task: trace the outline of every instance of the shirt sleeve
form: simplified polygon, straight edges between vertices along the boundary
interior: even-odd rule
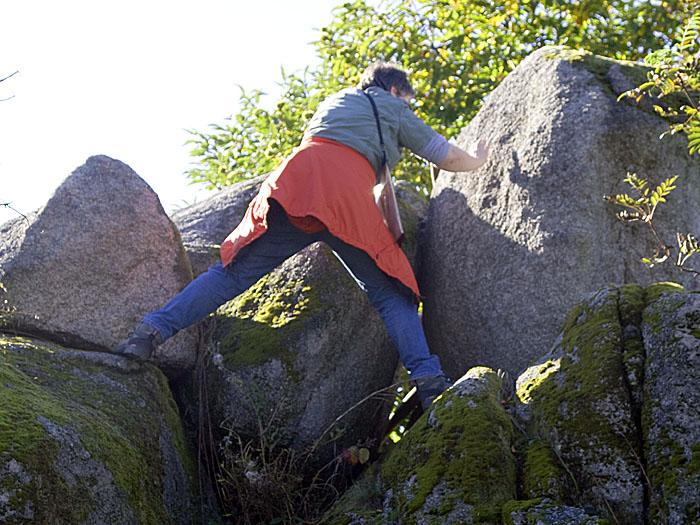
[[[447,142],[440,134],[424,122],[412,111],[407,103],[402,110],[399,125],[399,145],[408,149],[417,155],[425,158],[431,162],[442,162],[449,146],[440,145],[442,141]],[[435,157],[442,155],[442,159],[437,160]]]
[[[441,164],[446,157],[450,146],[448,141],[443,136],[438,133],[436,133],[432,139],[419,151],[418,150],[417,155],[425,159],[431,163],[437,165]]]

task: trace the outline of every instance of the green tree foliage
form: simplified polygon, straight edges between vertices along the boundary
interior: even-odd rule
[[[638,101],[646,95],[658,101],[654,107],[659,114],[672,121],[668,131],[662,135],[684,132],[689,136],[689,150],[691,154],[700,150],[700,114],[698,108],[700,96],[700,13],[695,13],[689,20],[678,36],[676,44],[669,49],[656,50],[645,57],[645,62],[655,68],[647,74],[648,80],[637,88],[622,94],[619,98],[631,97]]]
[[[208,133],[192,132],[192,154],[201,164],[188,174],[192,181],[206,183],[209,188],[217,188],[270,171],[300,142],[305,122],[323,96],[357,83],[361,71],[372,61],[378,59],[394,61],[409,71],[418,93],[415,100],[415,113],[448,138],[453,138],[478,110],[485,96],[531,51],[546,44],[563,44],[620,59],[638,60],[653,50],[670,46],[669,38],[690,8],[689,3],[679,0],[586,0],[537,1],[533,0],[388,0],[376,8],[361,0],[335,7],[333,21],[321,31],[319,40],[314,43],[322,62],[317,70],[283,76],[281,84],[285,92],[275,109],[268,111],[261,108],[259,91],[241,94],[242,109],[224,126],[214,125]],[[407,157],[394,173],[399,178],[407,179],[428,190],[430,186],[429,170],[417,157]]]
[[[634,89],[622,94],[619,99],[630,97],[638,101],[647,95],[656,101],[654,107],[657,112],[671,121],[668,131],[661,135],[686,132],[689,142],[688,147],[691,155],[700,150],[700,37],[700,12],[691,16],[678,36],[676,44],[670,48],[656,50],[645,57],[645,62],[654,68],[648,73],[646,82]],[[653,257],[641,259],[651,267],[669,260],[676,250],[674,262],[679,269],[698,275],[699,271],[687,267],[686,263],[691,256],[700,252],[700,241],[691,234],[676,233],[676,247],[665,242],[654,228],[653,219],[657,206],[662,203],[675,187],[674,183],[678,176],[669,177],[650,194],[647,181],[634,174],[628,174],[625,180],[637,194],[637,199],[625,193],[603,198],[624,209],[616,214],[622,221],[641,221],[648,226],[657,246]]]

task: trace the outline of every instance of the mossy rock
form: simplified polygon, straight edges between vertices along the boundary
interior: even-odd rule
[[[573,488],[569,477],[549,443],[540,439],[535,439],[526,447],[521,479],[523,499],[529,500],[547,498],[555,501],[564,501],[568,492]]]
[[[631,285],[623,288],[609,287],[595,293],[572,309],[561,335],[551,351],[522,374],[517,383],[517,396],[531,415],[529,433],[547,442],[566,474],[557,473],[557,477],[570,481],[571,488],[562,493],[546,493],[542,480],[537,478],[544,468],[526,470],[525,474],[536,478],[525,480],[525,486],[540,486],[538,497],[550,495],[562,498],[555,503],[593,509],[600,515],[612,519],[610,509],[620,523],[640,524],[644,511],[644,491],[640,461],[641,446],[627,367],[641,360],[639,344],[632,345],[633,336],[626,348],[623,326],[640,318],[644,306],[643,289]],[[553,463],[551,457],[545,456],[550,467]]]
[[[208,388],[214,419],[227,431],[246,442],[272,439],[277,447],[289,447],[299,454],[311,453],[313,458],[305,465],[314,468],[331,460],[346,448],[367,440],[378,441],[381,424],[391,407],[391,400],[386,396],[370,396],[392,383],[398,359],[381,319],[364,294],[326,245],[316,243],[295,255],[217,312],[213,340],[214,357],[207,372]],[[260,435],[260,428],[265,428],[265,436]]]
[[[642,331],[646,354],[642,427],[647,474],[650,482],[649,523],[700,523],[700,419],[697,414],[700,400],[700,295],[666,287],[664,294],[649,294],[652,300],[644,312]]]
[[[372,472],[357,486],[352,489],[329,515],[338,523],[384,523],[398,522],[407,524],[424,523],[500,523],[502,505],[516,497],[516,465],[511,450],[513,431],[511,420],[498,400],[502,379],[488,368],[474,368],[459,380],[456,385],[442,395],[421,417],[388,454],[378,468],[378,475]]]
[[[138,365],[113,355],[72,350],[35,340],[0,335],[0,387],[4,391],[0,409],[0,520],[4,523],[86,523],[90,524],[189,523],[194,519],[194,462],[186,444],[177,409],[163,374],[155,367]]]
[[[508,502],[503,508],[503,524],[509,525],[610,525],[610,521],[589,515],[584,509],[557,504],[546,498],[532,500]]]
[[[362,524],[371,525],[385,525],[392,522],[395,518],[384,512],[384,495],[381,488],[380,475],[380,463],[374,463],[367,468],[349,490],[347,490],[324,516],[320,522],[323,525],[357,525]]]

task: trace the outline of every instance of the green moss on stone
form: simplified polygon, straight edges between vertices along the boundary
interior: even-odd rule
[[[619,351],[621,338],[615,294],[607,298],[595,309],[583,304],[574,310],[574,314],[564,332],[562,346],[564,354],[555,373],[547,374],[530,396],[537,401],[537,405],[548,422],[555,425],[564,422],[568,425],[575,425],[571,433],[594,434],[600,436],[599,432],[610,433],[611,429],[604,423],[596,412],[592,400],[599,399],[608,393],[608,386],[611,382],[616,385],[621,373],[621,362]]]
[[[364,523],[380,525],[388,522],[382,512],[383,500],[383,495],[380,489],[377,476],[379,471],[378,464],[374,463],[365,471],[357,482],[347,491],[341,497],[337,502],[323,517],[320,523],[324,525],[341,525],[362,519]]]
[[[646,305],[644,288],[635,284],[628,284],[620,288],[620,295],[618,303],[618,309],[620,316],[622,326],[628,325],[641,326],[642,312]]]
[[[534,500],[516,501],[507,502],[503,507],[503,516],[502,523],[505,525],[513,525],[515,521],[513,514],[520,514],[518,523],[523,523],[522,519],[526,519],[525,523],[535,523],[540,524],[549,523],[553,523],[554,515],[547,516],[548,512],[553,510],[562,509],[560,505],[545,499],[532,499]],[[574,522],[569,515],[564,523],[570,524],[583,525],[611,525],[609,520],[590,517],[582,518]],[[521,515],[525,512],[525,516]]]
[[[416,243],[418,238],[419,224],[418,220],[409,203],[403,200],[397,201],[404,231],[405,238],[407,243]]]
[[[566,486],[565,478],[566,474],[549,444],[541,440],[536,440],[526,448],[522,479],[523,493],[524,497],[530,499],[547,497],[557,502],[564,502],[566,498],[564,491]]]
[[[686,487],[699,477],[700,469],[700,442],[690,446],[690,454],[672,437],[670,429],[663,429],[652,443],[646,442],[645,453],[648,460],[647,473],[652,485],[653,502],[649,509],[651,522],[661,522],[667,520],[669,502],[676,503],[678,495],[683,493],[682,487]],[[700,516],[700,502],[689,502],[690,508],[685,509],[686,516]]]
[[[571,490],[565,503],[577,505],[595,505],[601,514],[606,513],[606,504],[595,494],[607,490],[604,486],[611,481],[608,473],[598,473],[589,467],[597,463],[611,465],[622,460],[633,469],[637,464],[630,446],[637,447],[638,435],[634,423],[630,396],[623,382],[626,372],[623,359],[624,353],[621,318],[632,320],[637,318],[637,311],[641,306],[639,289],[626,288],[622,297],[617,288],[605,288],[575,307],[566,322],[561,342],[550,357],[550,361],[558,361],[558,366],[545,366],[538,376],[531,378],[526,393],[521,384],[518,394],[520,399],[528,403],[533,414],[533,433],[556,445],[570,478],[574,479],[581,493]],[[631,510],[610,502],[616,513],[623,514]],[[622,302],[624,314],[617,309]]]
[[[641,391],[644,374],[645,351],[640,328],[642,323],[642,316],[645,305],[645,298],[644,289],[638,285],[631,284],[621,287],[619,292],[618,309],[620,320],[620,324],[623,330],[623,350],[622,359],[628,383],[631,390],[632,401],[636,411],[641,403],[642,395]]]
[[[561,359],[549,359],[543,363],[536,365],[537,367],[535,373],[531,374],[528,381],[524,381],[520,384],[516,393],[520,401],[527,404],[532,400],[531,394],[537,391],[540,385],[546,381],[550,375],[555,373],[561,368]]]
[[[680,462],[685,460],[682,447],[671,438],[667,431],[663,431],[655,440],[652,451],[650,446],[647,446],[645,452],[648,458],[654,458],[647,467],[648,476],[652,483],[652,489],[657,496],[655,505],[651,506],[650,513],[654,519],[662,519],[668,513],[663,496],[676,493],[679,485],[679,476],[685,476],[684,469],[679,471]],[[664,507],[663,512],[659,514],[659,506]]]
[[[169,217],[167,219],[169,222],[171,227],[178,247],[178,251],[175,262],[172,269],[173,273],[177,278],[179,282],[184,283],[183,287],[193,279],[193,271],[185,248],[182,242],[181,234],[179,230]],[[163,214],[167,216],[163,210]]]
[[[671,282],[659,282],[649,286],[644,289],[644,293],[645,305],[649,305],[661,297],[662,294],[667,293],[687,293],[685,289],[679,284]]]
[[[418,248],[420,240],[421,217],[416,212],[410,202],[422,201],[428,208],[428,198],[412,185],[408,184],[401,184],[399,192],[404,194],[407,198],[401,198],[397,199],[400,214],[404,231],[404,241],[401,246],[402,249],[406,254],[415,272],[417,271]]]
[[[489,369],[471,369],[466,380],[479,385],[463,397],[459,395],[459,386],[433,405],[390,452],[383,465],[381,473],[383,485],[393,487],[410,485],[410,494],[399,494],[400,489],[394,489],[394,496],[398,503],[397,510],[407,517],[421,510],[427,498],[442,481],[446,482],[452,491],[459,491],[443,501],[438,513],[447,514],[452,510],[454,502],[463,502],[474,506],[474,518],[476,522],[498,522],[501,515],[501,505],[515,497],[515,484],[516,472],[515,461],[510,452],[510,444],[512,437],[512,423],[497,399],[502,380]]]
[[[541,504],[543,500],[542,498],[535,498],[537,499],[521,500],[512,500],[506,503],[502,507],[502,522],[506,525],[514,525],[514,520],[512,514],[514,513],[528,511],[528,510]]]
[[[687,467],[687,472],[692,475],[700,475],[700,443],[696,443],[691,446],[692,457]]]
[[[312,288],[299,281],[286,281],[276,274],[269,274],[261,279],[244,293],[218,310],[219,326],[214,337],[220,343],[219,351],[223,356],[225,365],[233,366],[260,365],[274,358],[280,359],[288,368],[292,369],[295,357],[286,344],[287,340],[298,332],[304,321],[318,306],[319,301],[317,295]]]
[[[0,342],[0,386],[3,390],[3,402],[0,406],[0,463],[12,459],[24,468],[31,481],[27,484],[5,479],[2,487],[13,492],[13,511],[21,515],[28,503],[33,506],[35,523],[82,523],[94,509],[95,502],[91,496],[94,481],[74,475],[66,481],[56,465],[61,444],[47,431],[48,425],[70,438],[77,436],[89,459],[102,465],[129,501],[140,523],[161,523],[170,521],[170,517],[163,505],[163,459],[159,444],[161,420],[153,414],[163,414],[190,480],[194,477],[195,467],[186,445],[176,408],[161,372],[151,365],[127,372],[97,364],[81,357],[81,353],[23,338],[1,337]]]

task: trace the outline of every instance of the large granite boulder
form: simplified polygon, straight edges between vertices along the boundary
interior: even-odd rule
[[[645,462],[650,484],[649,522],[674,524],[698,523],[700,518],[700,294],[686,294],[669,291],[654,302],[644,312],[642,330],[646,359],[643,390],[642,423]]]
[[[592,294],[573,308],[553,349],[530,365],[513,386],[507,375],[484,368],[473,368],[452,388],[445,392],[380,460],[372,465],[326,514],[324,523],[368,524],[472,523],[537,524],[541,525],[615,523],[623,525],[696,523],[700,517],[698,506],[700,441],[700,416],[697,409],[700,338],[700,293],[685,293],[678,285],[665,283],[644,288],[638,285],[610,286]]]
[[[4,328],[41,336],[65,345],[91,350],[108,351],[124,338],[144,314],[163,305],[192,279],[192,273],[177,230],[163,210],[157,196],[145,182],[125,164],[105,156],[93,156],[64,180],[45,205],[26,219],[19,218],[0,225],[0,282],[5,286],[1,294],[7,308],[2,320]],[[160,347],[155,361],[173,374],[194,364],[196,340],[190,331],[184,331]]]
[[[162,523],[187,524],[197,521],[195,462],[186,444],[178,412],[163,374],[155,367],[138,365],[115,355],[69,349],[35,339],[0,336],[0,384],[2,388],[0,407],[0,523],[65,523],[129,525],[136,523]]]
[[[474,365],[506,369],[515,376],[530,362],[551,347],[570,308],[591,291],[611,283],[639,282],[643,285],[662,280],[679,280],[687,287],[698,286],[671,265],[648,269],[640,260],[654,252],[644,240],[650,237],[644,224],[626,225],[615,218],[616,208],[603,200],[603,196],[629,191],[622,180],[628,171],[657,183],[672,175],[680,175],[670,200],[684,203],[668,211],[662,206],[656,213],[656,228],[673,244],[676,231],[700,231],[700,216],[695,205],[700,199],[699,159],[689,157],[685,136],[659,137],[669,123],[646,109],[615,99],[645,76],[643,67],[559,48],[546,47],[532,53],[490,94],[478,114],[461,133],[456,143],[466,148],[482,136],[492,142],[489,162],[475,173],[441,173],[434,184],[426,230],[421,279],[424,302],[424,323],[431,350],[440,356],[448,374],[456,378]]]
[[[274,436],[277,446],[292,448],[311,468],[326,463],[349,446],[376,440],[393,398],[388,391],[378,392],[392,384],[398,357],[379,316],[358,286],[325,244],[315,243],[288,260],[241,295],[220,308],[213,320],[212,358],[207,373],[207,389],[213,416],[229,434],[230,442],[259,443]]]
[[[243,218],[250,202],[258,192],[261,184],[267,175],[265,175],[234,184],[223,189],[206,199],[176,211],[171,216],[180,233],[195,276],[204,272],[211,266],[220,262],[219,249],[221,243]]]

